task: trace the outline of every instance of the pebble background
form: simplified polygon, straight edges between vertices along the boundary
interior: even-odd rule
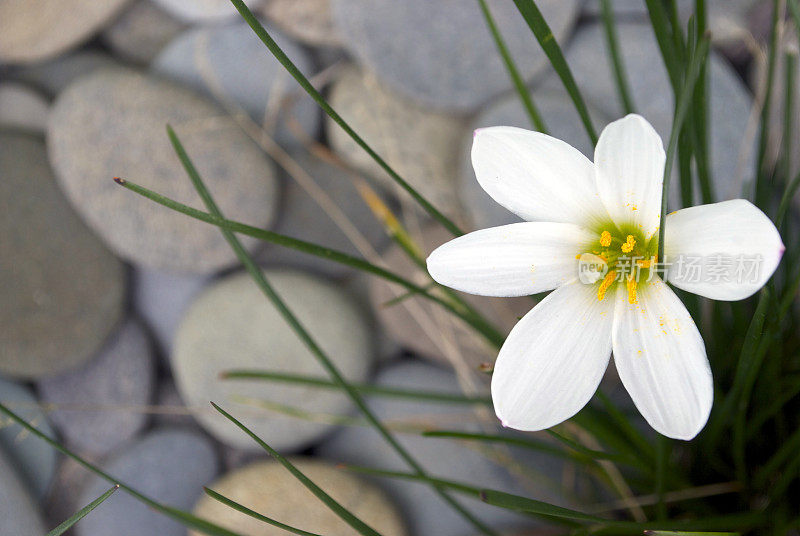
[[[387,536],[471,536],[475,531],[426,488],[414,483],[363,478],[335,466],[343,462],[397,469],[404,467],[341,393],[277,383],[223,379],[219,373],[236,367],[326,376],[323,370],[239,265],[218,230],[156,205],[112,183],[119,175],[192,206],[203,207],[166,138],[165,124],[174,126],[224,213],[232,219],[365,257],[425,286],[425,275],[394,246],[363,196],[378,195],[402,219],[423,250],[429,251],[448,239],[353,141],[306,96],[225,0],[3,0],[0,9],[0,401],[105,470],[155,498],[251,536],[284,534],[202,497],[202,485],[212,487],[276,519],[328,536],[354,534],[251,441],[207,405],[210,399],[228,408],[337,498]],[[251,0],[247,2],[291,58],[365,140],[442,211],[469,229],[516,221],[477,187],[468,155],[474,128],[497,125],[531,126],[499,58],[476,2],[459,0]],[[325,260],[242,237],[281,295],[350,381],[486,395],[489,379],[477,367],[494,359],[494,352],[452,317],[396,287]],[[400,440],[437,474],[573,506],[574,496],[601,498],[558,460],[500,449],[478,452],[468,444],[419,436],[430,426],[498,433],[492,411],[368,397],[370,408],[400,431]],[[748,123],[763,66],[750,45],[767,34],[770,2],[762,0],[707,0],[715,45],[710,71],[712,172],[719,200],[737,197],[747,184],[754,154],[754,132]],[[111,487],[18,427],[0,418],[0,535],[40,536]],[[597,0],[540,0],[541,7],[584,93],[597,130],[622,114],[608,60]],[[511,1],[488,1],[550,132],[591,156],[593,149],[563,88]],[[635,104],[665,138],[671,127],[672,95],[641,0],[614,0],[619,36]],[[191,532],[119,492],[74,528],[72,536],[187,535]],[[466,297],[506,332],[535,303],[528,299],[501,300]],[[467,501],[478,517],[510,536],[542,534],[535,521]],[[514,470],[513,459],[524,459],[537,477]],[[681,16],[686,18],[694,2],[681,0]],[[603,382],[610,393],[618,381],[611,374]]]

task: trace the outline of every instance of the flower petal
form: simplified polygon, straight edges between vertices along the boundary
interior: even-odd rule
[[[593,237],[591,233],[575,225],[563,223],[541,222],[523,222],[473,232],[450,241],[437,248],[427,259],[428,270],[433,279],[446,286],[468,293],[489,296],[522,296],[547,291],[576,278],[578,274],[576,256],[580,251],[581,245],[590,242]]]
[[[600,196],[613,221],[618,224],[637,224],[647,239],[657,231],[660,217],[665,154],[661,138],[647,121],[639,115],[631,114],[609,124],[602,132],[595,150],[595,164],[597,187]]]
[[[514,327],[500,351],[492,378],[491,389],[496,414],[504,426],[526,431],[542,430],[560,423],[577,413],[588,401],[596,390],[607,367],[611,349],[611,334],[614,304],[614,299],[597,300],[594,286],[573,282],[557,289],[547,296]]]
[[[651,426],[660,433],[671,438],[690,440],[705,426],[713,401],[713,382],[703,340],[688,311],[672,290],[660,278],[654,278],[650,283],[640,282],[639,303],[630,305],[624,292],[618,292],[613,334],[614,361],[622,381],[637,408]]]
[[[472,150],[472,161],[477,180],[485,191],[497,202],[527,221],[546,221],[585,224],[594,216],[602,217],[606,216],[596,190],[593,165],[582,153],[565,142],[541,133],[513,127],[492,127],[476,130]]]
[[[770,278],[780,262],[784,249],[779,233],[770,219],[760,209],[742,198],[718,203],[687,208],[674,212],[667,217],[665,244],[665,259],[669,264],[668,281],[678,288],[716,300],[738,300],[746,298],[758,291]]]

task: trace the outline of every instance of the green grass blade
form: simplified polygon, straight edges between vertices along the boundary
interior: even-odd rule
[[[769,197],[766,184],[769,173],[767,166],[767,157],[769,142],[770,123],[772,110],[772,98],[779,45],[779,24],[782,19],[780,0],[773,0],[772,5],[773,14],[772,19],[770,46],[768,52],[766,85],[760,117],[760,128],[755,175],[756,179],[754,188],[755,204],[760,207],[765,207]]]
[[[737,410],[739,399],[745,387],[754,376],[751,372],[751,368],[757,372],[757,368],[754,363],[764,325],[770,304],[770,293],[766,287],[761,292],[758,304],[747,331],[744,344],[741,351],[732,385],[721,407],[709,424],[705,439],[710,445],[715,446],[727,421],[728,417],[733,416]]]
[[[192,528],[210,536],[244,536],[233,532],[181,510],[164,505],[145,495],[123,482],[106,473],[96,466],[81,457],[40,431],[25,420],[0,403],[0,413],[6,415],[33,435],[44,441],[54,449],[69,457],[88,470],[110,483],[116,485],[135,499],[168,517],[174,519],[188,528]]]
[[[441,392],[385,387],[366,384],[349,383],[353,388],[361,394],[378,396],[386,398],[394,398],[450,404],[473,405],[486,405],[491,406],[492,400],[488,397],[468,397],[464,395]],[[296,374],[257,370],[230,370],[222,373],[222,379],[261,380],[304,385],[326,389],[340,390],[339,386],[331,380]]]
[[[432,217],[440,223],[449,231],[456,236],[462,235],[463,231],[453,222],[437,209],[404,179],[358,135],[342,117],[333,109],[322,95],[288,57],[270,35],[242,0],[230,0],[241,16],[268,49],[306,92],[325,112],[336,123],[406,192]]]
[[[219,217],[199,210],[164,196],[126,179],[115,177],[115,182],[133,192],[170,209],[225,230],[252,237],[267,242],[299,251],[359,270],[374,275],[401,286],[412,294],[420,296],[437,303],[466,322],[491,344],[499,348],[505,338],[482,317],[473,312],[456,305],[431,293],[426,289],[397,274],[362,259],[337,250],[238,222]]]
[[[590,116],[585,102],[583,98],[560,48],[549,26],[545,20],[541,12],[536,5],[535,0],[514,0],[515,4],[536,38],[562,82],[566,90],[573,102],[579,114],[588,135],[593,145],[597,144],[598,137]]]
[[[381,536],[378,532],[358,518],[329,495],[284,457],[270,446],[243,424],[212,401],[213,408],[234,424],[250,437],[272,457],[282,465],[301,483],[334,513],[360,534],[370,536]]]
[[[800,449],[800,429],[797,429],[787,438],[776,452],[772,456],[756,473],[753,479],[753,485],[758,489],[764,488],[774,476],[785,464],[789,463],[797,457],[797,454]]]
[[[621,104],[626,114],[634,113],[635,109],[622,57],[619,48],[614,12],[611,4],[611,0],[601,0],[602,17],[609,55],[612,61],[613,72]]]
[[[671,25],[668,14],[662,0],[645,0],[653,30],[672,86],[676,101],[680,92],[681,84],[681,64],[678,53],[675,49],[675,42],[671,34]]]
[[[397,479],[432,483],[468,495],[476,497],[487,503],[502,508],[523,512],[567,519],[575,521],[587,521],[605,523],[609,520],[595,516],[592,516],[581,512],[560,507],[544,502],[495,490],[489,490],[471,485],[449,480],[432,477],[421,477],[412,473],[384,470],[360,466],[342,465],[347,470],[369,475]]]
[[[784,100],[784,126],[782,154],[784,161],[785,176],[787,180],[791,170],[791,157],[792,153],[791,142],[795,126],[794,107],[794,98],[796,89],[795,76],[798,55],[794,52],[788,52],[785,56],[785,66],[786,70]],[[800,185],[800,171],[792,180],[788,180],[780,202],[778,211],[775,219],[776,225],[780,230],[791,201]]]
[[[481,491],[481,499],[488,504],[502,508],[516,511],[568,519],[576,521],[584,521],[596,523],[605,523],[609,520],[570,509],[560,507],[544,502],[500,491],[485,489]]]
[[[240,261],[263,293],[333,380],[361,412],[369,423],[387,443],[417,474],[424,475],[425,471],[412,455],[403,447],[367,406],[360,394],[347,382],[335,365],[269,283],[261,269],[231,231],[221,229],[224,236]],[[174,149],[192,183],[211,214],[219,218],[224,217],[208,191],[199,174],[173,129],[168,126],[167,132]],[[483,524],[469,512],[440,489],[434,488],[439,496],[476,528],[485,534],[495,536],[494,532]]]
[[[99,497],[83,508],[75,514],[48,533],[47,536],[59,536],[61,535],[86,516],[119,489],[119,484],[116,484]]]
[[[478,0],[482,13],[502,59],[519,96],[534,128],[539,131],[546,134],[548,131],[545,123],[534,103],[530,91],[525,82],[520,74],[494,19],[486,0]]]
[[[688,532],[680,530],[646,530],[644,532],[645,536],[739,536],[739,532]]]
[[[223,504],[248,516],[281,529],[287,532],[301,536],[322,536],[317,534],[293,527],[258,513],[222,495],[215,491],[208,488],[204,488],[205,493],[213,499]]]
[[[709,134],[709,123],[708,112],[711,108],[710,100],[711,96],[708,90],[708,65],[705,65],[701,70],[696,84],[692,115],[692,145],[696,166],[702,201],[705,205],[715,202],[712,173],[710,163]],[[695,0],[696,41],[701,40],[707,29],[707,13],[705,0]]]
[[[692,57],[688,67],[685,81],[676,99],[676,109],[669,141],[667,148],[663,182],[661,212],[659,224],[658,255],[661,259],[664,242],[666,223],[667,206],[669,195],[669,185],[678,142],[696,84],[700,73],[707,59],[709,48],[709,37],[705,35],[697,44],[697,48]],[[648,5],[653,1],[659,0],[648,0]]]

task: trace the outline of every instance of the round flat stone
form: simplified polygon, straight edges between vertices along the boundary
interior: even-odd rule
[[[152,0],[157,4],[175,16],[188,22],[213,22],[221,19],[232,18],[239,15],[229,0],[193,0],[189,2],[185,0]],[[252,9],[264,0],[244,0],[245,4]]]
[[[209,283],[211,278],[207,276],[190,274],[179,274],[141,267],[133,269],[132,294],[133,306],[153,333],[161,349],[166,355],[170,355],[176,330],[187,308],[196,295]]]
[[[153,391],[155,366],[150,343],[143,329],[134,321],[128,321],[107,342],[96,357],[76,370],[39,381],[37,387],[43,402],[52,405],[57,409],[49,414],[60,435],[69,445],[77,447],[80,451],[101,454],[108,452],[128,442],[143,428],[147,421],[143,408],[150,403]]]
[[[471,151],[474,131],[479,128],[498,126],[512,126],[521,128],[532,129],[528,116],[518,96],[515,94],[507,96],[486,109],[474,119],[468,131],[462,135],[459,180],[459,191],[465,210],[465,218],[471,222],[474,229],[493,227],[521,221],[519,217],[499,204],[486,193],[476,179],[471,159]],[[533,97],[536,106],[551,135],[566,142],[575,147],[592,161],[594,149],[577,112],[571,100],[564,94],[546,90],[534,92]],[[608,119],[592,105],[588,104],[589,112],[597,129],[608,123]]]
[[[53,179],[44,146],[40,139],[21,134],[0,133],[0,281],[4,281],[0,288],[0,338],[3,350],[0,354],[0,374],[23,378],[33,378],[56,374],[79,365],[95,353],[121,317],[125,292],[125,271],[123,266],[89,230],[71,208]]]
[[[463,131],[463,120],[451,114],[437,112],[416,103],[390,89],[369,72],[351,66],[342,71],[331,90],[330,103],[362,138],[406,180],[437,208],[450,216],[458,216],[460,211],[455,185],[459,142]],[[398,194],[411,203],[415,203],[372,158],[329,118],[326,125],[330,143],[335,152],[351,165],[381,181],[389,190]]]
[[[330,5],[331,0],[271,0],[261,6],[261,13],[290,36],[301,42],[314,46],[337,47],[341,45],[341,39],[333,23]]]
[[[212,445],[204,436],[192,432],[160,429],[150,433],[128,447],[113,458],[102,464],[103,470],[155,500],[182,510],[189,510],[203,493],[202,487],[210,484],[218,473],[218,461]],[[77,536],[138,536],[145,535],[172,536],[184,536],[187,530],[183,525],[143,504],[120,490],[112,496],[74,527]],[[80,504],[88,504],[110,488],[112,484],[93,475],[78,494]]]
[[[40,536],[47,533],[36,502],[16,475],[12,463],[4,457],[0,451],[0,534],[18,536]]]
[[[47,491],[56,469],[56,451],[44,442],[33,436],[26,430],[3,416],[0,420],[0,449],[15,468],[21,480],[35,497],[42,497]],[[52,437],[53,431],[46,415],[40,408],[38,402],[29,389],[21,385],[0,378],[0,402],[45,434]]]
[[[230,24],[190,29],[171,41],[152,63],[152,70],[158,74],[182,83],[223,103],[232,102],[283,143],[295,141],[285,125],[286,120],[293,117],[305,132],[312,136],[316,135],[320,121],[320,112],[317,105],[297,84],[292,77],[264,45],[244,21]],[[302,72],[309,75],[313,72],[311,60],[305,51],[276,32],[273,38]]]
[[[209,273],[234,263],[236,257],[218,229],[165,208],[124,189],[110,179],[115,175],[128,177],[157,192],[190,205],[203,206],[163,130],[166,124],[172,125],[226,217],[259,226],[269,225],[275,211],[277,186],[270,163],[258,148],[224,112],[201,97],[176,85],[129,70],[115,69],[94,74],[77,81],[60,94],[51,111],[47,140],[50,157],[64,190],[90,225],[122,257],[153,268],[198,273]],[[242,240],[247,247],[253,247],[254,239]]]
[[[36,133],[43,133],[46,128],[49,106],[47,101],[35,91],[23,85],[12,82],[5,82],[0,85],[0,127],[5,128],[18,129]]]
[[[107,54],[93,50],[84,50],[59,56],[50,60],[34,64],[17,67],[11,70],[10,77],[30,85],[52,97],[56,95],[76,79],[103,68],[112,68],[118,66],[117,62]]]
[[[711,171],[717,201],[741,197],[745,179],[753,175],[755,151],[754,136],[743,135],[749,131],[748,122],[752,106],[752,98],[743,82],[724,59],[713,53],[710,57],[709,78],[709,139]],[[666,143],[671,130],[674,100],[666,71],[650,24],[618,23],[617,28],[624,63],[636,111],[651,123]],[[610,60],[607,56],[602,24],[596,23],[583,26],[575,36],[565,54],[576,80],[585,97],[612,118],[622,117],[623,112],[617,92]],[[679,181],[673,180],[671,195],[672,207],[679,207]],[[558,86],[559,80],[549,79],[546,86]]]
[[[101,34],[103,39],[115,54],[127,60],[135,63],[146,64],[155,58],[162,48],[185,28],[185,24],[170,15],[149,0],[136,0],[110,25]]]
[[[566,505],[562,496],[545,485],[547,478],[558,477],[562,464],[553,458],[514,451],[506,452],[520,463],[524,463],[542,477],[535,482],[524,480],[488,458],[472,445],[449,439],[426,437],[413,433],[396,435],[402,445],[424,466],[444,478],[533,497],[556,504]],[[383,422],[396,422],[418,430],[442,429],[492,433],[497,420],[488,407],[483,413],[474,413],[466,406],[431,403],[416,400],[368,397],[369,406]],[[411,533],[442,536],[462,536],[473,532],[474,528],[454,511],[428,487],[423,484],[395,479],[381,479],[384,486],[405,514]],[[348,427],[342,429],[319,448],[320,454],[330,460],[393,470],[407,471],[407,466],[373,429],[364,427]],[[449,393],[462,393],[456,377],[450,372],[419,361],[404,361],[385,367],[377,376],[375,385]],[[532,522],[510,511],[497,508],[460,496],[454,496],[473,514],[497,531],[531,526]]]
[[[281,214],[275,230],[279,233],[345,252],[358,257],[368,256],[372,251],[381,250],[389,240],[383,226],[361,198],[348,173],[313,156],[303,150],[291,155],[308,176],[299,177],[304,184],[285,173]],[[303,268],[333,276],[339,276],[353,272],[349,267],[292,249],[269,243],[259,255],[259,259],[269,265],[288,265]],[[336,221],[341,219],[345,221],[341,227]],[[316,202],[321,197],[322,205]],[[309,190],[303,188],[308,183]]]
[[[13,63],[29,63],[51,58],[85,41],[115,15],[125,4],[128,0],[72,0],[68,2],[61,0],[4,0],[0,5],[0,18],[3,22],[3,30],[0,34],[0,62]]]
[[[332,0],[333,19],[346,45],[360,62],[369,67],[384,82],[418,102],[436,107],[470,111],[498,94],[511,88],[512,84],[489,31],[478,4],[466,4],[460,0],[441,0],[434,2],[427,0]],[[523,78],[531,79],[548,65],[546,57],[514,4],[504,0],[491,0],[488,4]],[[547,0],[536,2],[559,43],[568,35],[578,14],[579,4],[578,0]]]
[[[403,288],[376,277],[370,278],[369,298],[376,315],[388,337],[403,347],[423,357],[458,367],[466,366],[473,371],[483,363],[495,361],[497,351],[470,326],[430,300],[418,297],[407,297],[397,300],[408,292]],[[495,298],[461,294],[463,298],[480,312],[501,331],[507,334],[520,317],[533,307],[534,302],[526,298]],[[393,270],[423,287],[431,281],[406,255],[398,246],[394,245],[382,255],[382,261]],[[437,225],[429,225],[423,229],[421,236],[415,238],[427,255],[437,247],[453,238],[450,233]]]
[[[205,290],[190,307],[178,331],[171,361],[174,377],[186,406],[199,408],[196,419],[220,440],[234,447],[257,449],[257,445],[224,417],[206,410],[209,400],[216,402],[238,417],[258,435],[280,451],[299,450],[332,429],[325,421],[348,413],[352,405],[340,392],[274,382],[231,380],[220,379],[220,372],[233,369],[254,369],[314,376],[326,378],[326,372],[247,274],[241,273],[226,278]],[[326,281],[298,272],[267,271],[266,276],[277,292],[346,378],[354,382],[366,380],[374,353],[374,344],[367,318],[345,293]],[[257,407],[258,399],[322,417],[322,422],[287,416],[278,411]]]
[[[282,465],[275,461],[259,461],[226,474],[209,487],[215,491],[266,516],[303,530],[328,536],[350,536],[354,530],[321,502]],[[379,489],[355,476],[324,462],[303,458],[290,460],[296,467],[346,509],[381,534],[387,536],[402,536],[408,534],[397,510],[386,495]],[[207,496],[203,496],[195,507],[194,514],[205,519],[212,519],[220,525],[234,532],[251,536],[272,536],[282,534],[282,530],[262,522],[230,508]],[[189,530],[190,536],[201,536],[200,532]]]

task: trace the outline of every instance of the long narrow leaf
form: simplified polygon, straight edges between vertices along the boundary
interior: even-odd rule
[[[612,63],[613,72],[621,104],[626,114],[634,113],[635,109],[628,81],[619,47],[613,9],[611,5],[611,0],[601,0],[602,16],[608,50]]]
[[[116,484],[99,497],[83,508],[68,519],[49,532],[47,536],[59,536],[61,535],[86,516],[115,492],[120,488],[119,484]]]
[[[283,466],[302,484],[310,491],[334,513],[360,534],[370,536],[380,536],[380,534],[353,514],[329,495],[285,458],[243,424],[216,404],[211,402],[213,408],[252,438],[258,445]]]
[[[351,383],[350,385],[361,394],[392,398],[397,398],[451,404],[478,405],[492,405],[492,400],[488,397],[468,397],[464,395],[451,393],[387,387]],[[231,370],[222,373],[222,379],[263,380],[304,385],[327,389],[341,389],[338,385],[330,380],[296,374],[269,371],[251,370]]]
[[[106,473],[96,466],[81,457],[40,431],[25,420],[0,403],[0,413],[6,415],[33,435],[44,441],[54,449],[71,458],[85,468],[110,483],[116,485],[135,499],[142,503],[190,528],[197,530],[210,536],[243,536],[176,508],[164,505],[145,495],[123,482]]]
[[[263,293],[332,379],[345,393],[360,411],[369,423],[382,437],[387,443],[417,474],[424,475],[425,471],[412,455],[403,447],[368,407],[361,396],[345,379],[336,366],[269,283],[261,269],[233,233],[224,229],[220,230],[240,261]],[[219,218],[224,217],[214,200],[173,129],[168,125],[167,132],[174,149],[191,181],[210,213]],[[469,512],[440,489],[433,488],[441,498],[485,535],[494,536],[494,532],[483,524]]]
[[[322,536],[317,534],[293,527],[258,513],[208,488],[203,488],[206,494],[213,499],[223,504],[248,516],[281,529],[287,532],[301,536]]]
[[[541,12],[536,5],[535,0],[514,0],[515,4],[536,38],[562,82],[567,92],[570,96],[579,114],[592,145],[596,145],[598,138],[586,105],[562,52],[549,26],[545,20]]]
[[[535,129],[543,133],[548,133],[547,128],[541,116],[532,99],[531,93],[524,80],[520,74],[501,34],[489,7],[486,0],[478,0],[478,2],[488,27],[511,79],[527,113]]]
[[[288,57],[242,0],[230,0],[241,16],[268,49],[306,92],[325,112],[336,123],[406,192],[429,214],[453,234],[457,236],[462,235],[463,231],[453,222],[437,209],[404,179],[358,135],[342,117],[333,109],[322,95]]]
[[[126,179],[115,177],[115,182],[129,190],[161,205],[195,219],[218,227],[224,230],[231,231],[318,257],[374,275],[401,286],[410,292],[437,303],[469,324],[491,344],[498,347],[505,338],[483,319],[431,293],[426,289],[395,273],[362,259],[337,250],[238,222],[213,215],[188,206]]]
[[[661,258],[664,246],[664,240],[666,225],[667,204],[669,196],[669,187],[676,150],[682,128],[691,100],[698,77],[706,61],[709,49],[709,37],[705,34],[697,45],[697,49],[692,57],[683,86],[676,99],[676,109],[666,155],[666,159],[664,172],[658,242],[659,258]]]

